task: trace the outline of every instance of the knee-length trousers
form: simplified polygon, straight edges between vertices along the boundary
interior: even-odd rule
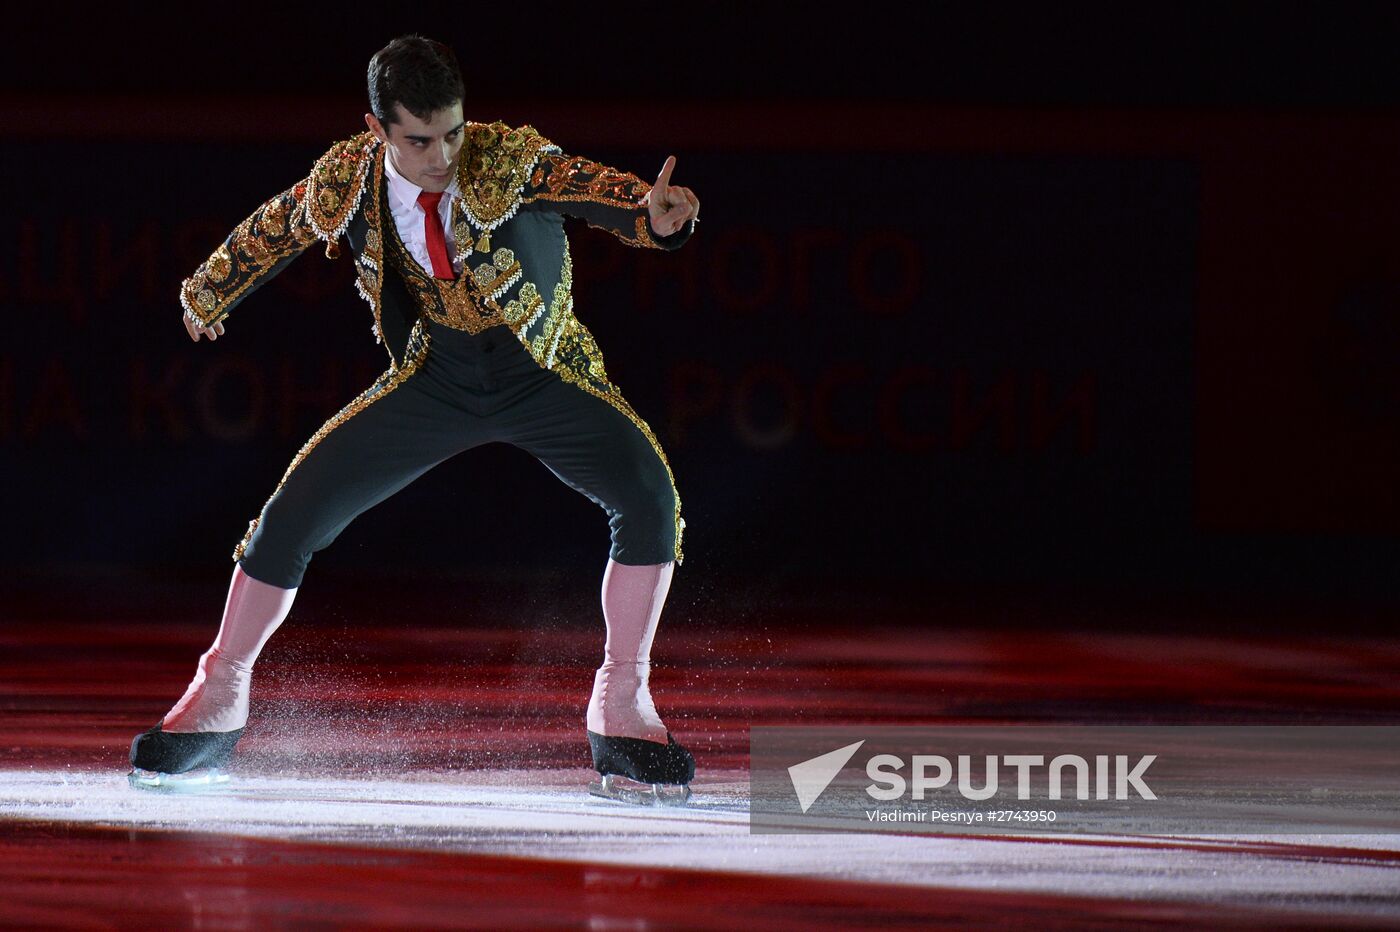
[[[636,424],[606,401],[562,380],[557,374],[540,366],[508,328],[496,327],[473,336],[447,327],[433,326],[426,355],[405,379],[386,379],[326,423],[301,450],[233,556],[247,575],[283,589],[299,587],[312,554],[330,545],[355,517],[386,499],[444,460],[481,444],[500,441],[528,451],[568,485],[602,506],[609,518],[612,560],[629,565],[653,565],[677,559],[677,495],[659,451]]]

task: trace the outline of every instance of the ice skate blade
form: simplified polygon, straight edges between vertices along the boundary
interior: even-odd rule
[[[683,807],[688,803],[692,794],[689,785],[647,784],[641,783],[613,774],[602,775],[601,780],[590,783],[589,790],[592,795],[633,805],[652,806]]]
[[[148,792],[169,793],[198,793],[205,792],[227,784],[230,779],[229,775],[216,768],[209,768],[178,774],[169,774],[135,768],[128,775],[129,786]]]

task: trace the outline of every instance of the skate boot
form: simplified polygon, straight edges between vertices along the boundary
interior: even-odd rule
[[[694,777],[695,765],[691,753],[676,741],[662,723],[654,707],[648,688],[649,662],[623,663],[608,661],[596,672],[594,691],[588,710],[586,731],[594,767],[602,779],[589,785],[592,795],[643,805],[684,805],[690,798],[689,784]]]
[[[229,781],[223,770],[244,730],[248,717],[252,668],[262,648],[287,615],[297,590],[271,586],[246,575],[239,564],[234,570],[220,630],[213,646],[201,656],[196,674],[180,701],[154,727],[135,737],[131,746],[129,783],[134,788],[164,791],[203,790]]]
[[[228,775],[222,772],[243,732],[247,717],[251,669],[224,658],[216,648],[201,656],[196,675],[182,698],[158,724],[133,739],[130,756],[133,769],[127,780],[135,788],[168,791],[199,790],[228,782]]]
[[[607,630],[603,665],[598,668],[586,717],[586,730],[594,767],[601,779],[588,787],[593,795],[641,805],[684,805],[691,796],[689,785],[696,769],[692,755],[671,736],[657,713],[649,691],[650,651],[674,569],[674,562],[641,566],[621,564],[610,559],[604,574],[602,604]]]
[[[167,792],[184,792],[199,791],[227,783],[230,777],[222,771],[243,731],[243,727],[227,732],[208,732],[180,733],[164,731],[162,722],[134,738],[131,746],[130,759],[133,769],[127,779],[133,788]]]
[[[638,805],[686,805],[691,795],[689,784],[694,777],[695,767],[693,756],[667,732],[667,744],[636,738],[603,736],[589,729],[587,733],[594,767],[602,779],[590,784],[590,794]]]

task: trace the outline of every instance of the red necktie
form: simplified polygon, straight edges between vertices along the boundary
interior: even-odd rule
[[[447,250],[444,231],[438,212],[438,206],[442,196],[442,192],[431,193],[423,190],[418,197],[417,202],[425,212],[425,231],[427,248],[432,265],[434,278],[443,279],[455,279],[455,274]]]

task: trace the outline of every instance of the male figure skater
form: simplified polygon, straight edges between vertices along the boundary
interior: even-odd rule
[[[693,233],[700,201],[690,189],[669,184],[676,159],[668,157],[654,185],[580,156],[567,155],[531,127],[465,121],[463,78],[450,48],[419,36],[404,36],[377,52],[369,64],[367,131],[332,146],[306,178],[254,210],[181,287],[184,323],[192,340],[219,338],[231,309],[318,239],[334,259],[345,241],[391,367],[323,426],[301,448],[233,554],[235,565],[221,626],[185,694],[155,727],[133,739],[133,786],[160,787],[180,782],[171,775],[215,774],[230,755],[246,724],[252,668],[261,648],[287,615],[312,554],[328,546],[353,519],[445,459],[485,442],[500,441],[519,446],[606,510],[612,542],[601,588],[607,641],[585,717],[594,766],[604,778],[593,791],[623,797],[614,775],[649,784],[654,802],[663,785],[687,785],[694,775],[694,760],[661,723],[648,690],[650,649],[675,566],[681,561],[682,519],[670,467],[656,437],[609,380],[597,344],[572,311],[572,267],[563,217],[576,216],[635,247],[678,249]]]

